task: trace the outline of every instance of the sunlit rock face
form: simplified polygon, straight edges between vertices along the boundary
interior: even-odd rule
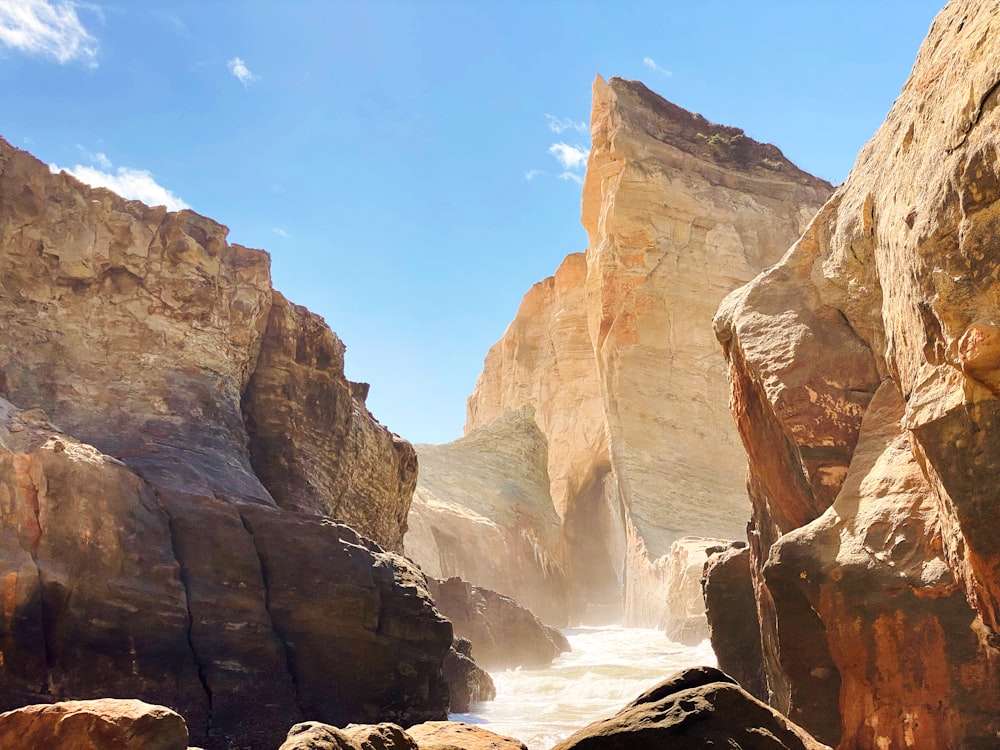
[[[688,645],[696,645],[709,636],[702,585],[703,572],[709,556],[712,552],[728,546],[728,540],[699,537],[682,537],[671,544],[667,554],[656,563],[664,568],[658,578],[664,583],[660,592],[649,592],[646,597],[649,601],[658,602],[665,600],[666,606],[660,605],[662,613],[658,625],[671,640]]]
[[[750,496],[754,507],[751,553],[771,702],[828,742],[851,748],[993,747],[999,727],[997,628],[1000,622],[1000,539],[995,518],[1000,462],[997,336],[1000,285],[995,237],[1000,226],[1000,117],[996,106],[1000,64],[1000,22],[994,2],[951,1],[934,22],[908,81],[881,128],[862,151],[850,176],[780,263],[725,300],[715,323],[730,365],[733,410],[750,460]]]
[[[827,196],[831,186],[798,170],[774,147],[755,142],[737,129],[714,125],[663,100],[635,81],[596,79],[593,89],[592,147],[583,194],[583,221],[591,243],[587,253],[569,255],[554,275],[532,287],[502,339],[490,351],[468,406],[467,431],[481,429],[508,410],[530,405],[547,444],[551,502],[561,522],[576,607],[624,600],[627,623],[656,627],[664,616],[668,548],[683,535],[743,538],[749,513],[745,497],[745,459],[726,407],[725,371],[711,328],[712,315],[723,296],[780,258]]]
[[[127,695],[179,708],[188,721],[194,743],[208,747],[276,747],[287,727],[305,715],[337,722],[442,719],[448,706],[440,665],[452,641],[451,625],[434,610],[418,569],[329,517],[355,524],[393,550],[399,548],[416,470],[411,449],[374,422],[363,406],[362,388],[343,379],[342,345],[318,318],[286,302],[271,289],[267,253],[227,244],[225,227],[189,211],[171,213],[80,184],[0,140],[0,438],[0,572],[5,604],[0,613],[0,708],[80,697]]]

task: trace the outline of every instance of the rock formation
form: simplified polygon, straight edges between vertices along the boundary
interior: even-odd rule
[[[83,185],[0,140],[0,398],[0,551],[5,606],[0,613],[0,708],[71,698],[126,695],[170,706],[186,717],[196,745],[274,748],[286,728],[306,715],[335,722],[442,719],[448,706],[440,665],[452,641],[451,625],[434,610],[418,570],[347,527],[329,521],[330,513],[365,530],[390,548],[399,548],[415,469],[412,451],[373,421],[358,397],[363,389],[343,379],[341,344],[317,317],[287,303],[271,289],[267,254],[226,243],[226,228],[189,211],[171,213]]]
[[[736,750],[831,750],[792,722],[744,691],[727,675],[714,668],[700,667],[683,671],[649,690],[612,717],[594,722],[555,746],[554,750],[652,750],[665,747],[676,748],[724,747]]]
[[[938,15],[899,98],[849,176],[782,261],[724,301],[715,324],[729,362],[733,409],[750,462],[751,559],[771,703],[823,739],[846,749],[993,747],[1000,732],[1000,596],[1000,540],[994,512],[1000,468],[997,416],[1000,412],[1000,335],[997,230],[1000,213],[1000,75],[1000,16],[995,1],[954,0]]]
[[[377,725],[350,725],[342,729],[315,721],[293,725],[279,750],[527,750],[518,740],[493,733],[488,730],[461,722],[432,721],[413,726],[406,730],[397,725],[384,723]]]
[[[86,700],[27,706],[0,714],[0,746],[8,750],[23,750],[49,748],[64,750],[187,750],[189,737],[185,721],[179,714],[162,706],[152,705],[135,700],[114,699]]]
[[[705,564],[702,581],[706,614],[712,646],[716,656],[719,669],[733,677],[740,685],[758,699],[767,701],[768,696],[761,647],[761,636],[750,564],[750,550],[745,542],[738,542],[714,552]]]
[[[452,622],[456,636],[469,639],[474,647],[477,663],[489,669],[504,669],[520,667],[537,668],[548,666],[560,654],[571,650],[569,643],[560,631],[544,624],[529,611],[510,598],[484,588],[474,586],[455,577],[444,581],[429,579],[429,588],[437,608]]]
[[[449,687],[449,713],[466,713],[471,703],[494,700],[496,696],[496,690],[491,676],[476,663],[472,656],[472,643],[466,637],[456,636],[450,649],[443,662],[443,675]]]
[[[492,424],[444,446],[417,445],[420,463],[419,487],[412,502],[405,550],[431,578],[461,576],[485,588],[512,596],[550,624],[563,625],[567,620],[567,581],[559,519],[549,498],[545,440],[529,410],[509,412]]]
[[[703,573],[708,556],[715,550],[728,545],[726,540],[697,537],[682,537],[672,543],[666,555],[655,562],[656,566],[663,569],[655,571],[665,584],[666,592],[666,607],[659,603],[662,610],[661,618],[657,625],[673,641],[688,645],[696,645],[709,637],[702,583]]]
[[[726,381],[710,326],[713,313],[724,295],[778,259],[830,192],[830,185],[797,169],[773,146],[757,143],[735,128],[714,125],[665,101],[637,82],[598,78],[594,84],[591,152],[583,194],[583,221],[591,242],[586,254],[569,254],[554,276],[538,283],[526,294],[513,322],[487,355],[482,373],[468,402],[467,433],[472,434],[503,418],[505,412],[530,406],[546,444],[550,502],[560,521],[574,616],[583,616],[586,605],[621,601],[623,586],[627,623],[654,626],[662,619],[668,592],[662,560],[673,541],[687,534],[743,538],[748,514],[745,497],[745,460],[726,408]],[[474,569],[458,566],[449,572],[487,586]],[[488,520],[502,511],[486,508],[476,514]],[[413,555],[423,566],[432,551]]]

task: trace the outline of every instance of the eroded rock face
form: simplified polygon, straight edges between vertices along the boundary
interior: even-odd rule
[[[778,259],[830,193],[829,185],[796,169],[775,147],[757,143],[737,129],[714,125],[661,99],[637,82],[596,79],[594,86],[592,147],[583,194],[583,221],[591,242],[586,254],[569,255],[554,276],[532,287],[502,339],[490,350],[468,407],[467,430],[479,429],[509,410],[531,405],[548,447],[550,495],[561,520],[571,578],[582,585],[573,597],[587,605],[624,600],[626,623],[655,627],[664,616],[665,557],[672,542],[688,534],[742,539],[749,514],[745,498],[745,459],[726,407],[726,384],[710,319],[723,296]],[[464,577],[481,584],[469,571],[457,570]]]
[[[10,750],[37,748],[58,748],[62,750],[188,750],[188,732],[183,718],[175,712],[162,706],[151,705],[137,700],[99,699],[27,706],[0,714],[0,746]]]
[[[492,679],[488,673],[477,665],[472,656],[472,644],[467,638],[456,636],[452,647],[446,656],[443,665],[443,675],[448,684],[450,698],[449,713],[466,713],[469,709],[470,703],[493,700],[496,696],[496,690]]]
[[[545,440],[529,409],[508,413],[494,423],[446,445],[417,445],[420,464],[420,482],[412,504],[405,551],[432,578],[462,577],[517,600],[548,623],[564,625],[568,617],[568,582],[560,523],[550,500]]]
[[[935,21],[903,91],[872,141],[863,149],[850,176],[780,263],[725,300],[715,323],[729,361],[733,409],[750,461],[750,494],[754,507],[751,555],[771,702],[827,741],[851,748],[986,747],[995,744],[998,728],[997,641],[1000,543],[993,519],[1000,453],[994,427],[998,404],[994,329],[1000,297],[995,242],[1000,191],[1000,119],[995,106],[1000,65],[1000,28],[994,3],[964,0],[949,3]]]
[[[709,555],[714,550],[728,545],[727,540],[698,537],[682,537],[671,544],[668,554],[660,562],[666,569],[662,572],[663,588],[659,595],[667,602],[658,625],[670,640],[688,645],[696,645],[709,636],[702,585],[703,571]]]
[[[326,516],[333,513],[398,548],[413,481],[412,451],[373,421],[362,405],[362,389],[342,379],[342,346],[317,317],[288,304],[270,288],[267,254],[226,243],[226,228],[191,212],[169,213],[86,186],[0,141],[0,396],[32,410],[20,411],[4,400],[0,416],[0,572],[6,605],[0,615],[2,709],[38,702],[113,694],[134,696],[181,710],[198,745],[273,748],[303,713],[338,723],[387,719],[410,722],[444,717],[448,702],[440,666],[452,640],[451,626],[434,610],[418,569]],[[279,502],[255,474],[258,464]]]
[[[614,716],[591,724],[557,745],[552,750],[615,750],[622,748],[641,750],[668,747],[686,748],[719,747],[748,750],[831,750],[792,722],[743,690],[727,675],[714,668],[698,667],[681,672],[646,692]]]

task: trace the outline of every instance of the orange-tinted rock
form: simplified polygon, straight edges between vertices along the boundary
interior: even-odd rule
[[[39,750],[43,748],[57,748],[61,750],[188,750],[188,732],[183,718],[175,712],[162,706],[152,705],[135,700],[100,699],[26,706],[0,715],[0,746],[7,750]]]
[[[1000,537],[993,513],[1000,476],[997,311],[1000,307],[996,248],[1000,117],[995,106],[1000,55],[1000,25],[992,2],[961,0],[949,3],[934,23],[905,87],[877,134],[862,151],[850,176],[780,263],[728,298],[720,308],[716,329],[729,357],[734,411],[750,460],[754,524],[750,541],[766,665],[773,703],[825,739],[860,749],[992,747],[999,729],[997,632],[1000,622]]]
[[[527,750],[526,746],[519,740],[501,735],[479,727],[461,722],[433,721],[407,728],[407,733],[416,741],[420,750]]]

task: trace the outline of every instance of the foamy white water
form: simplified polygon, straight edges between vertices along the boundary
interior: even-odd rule
[[[650,687],[686,667],[717,664],[708,640],[693,648],[669,641],[661,630],[615,627],[569,629],[564,632],[574,650],[561,656],[548,668],[535,670],[518,669],[491,673],[497,688],[496,701],[472,704],[470,713],[450,715],[450,719],[476,724],[495,732],[520,739],[532,750],[545,750],[594,720],[610,716]]]

